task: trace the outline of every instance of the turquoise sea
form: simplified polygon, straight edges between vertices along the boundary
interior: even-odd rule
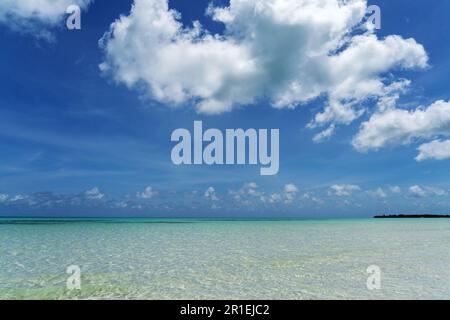
[[[42,219],[0,219],[0,299],[406,299],[450,299],[450,219],[411,220],[407,219],[391,220],[257,220],[240,221],[196,219],[70,219],[63,220]],[[66,288],[67,268],[73,264],[81,268],[81,289],[70,290]],[[372,265],[378,266],[381,272],[381,289],[368,291],[366,283],[368,277],[367,268]]]

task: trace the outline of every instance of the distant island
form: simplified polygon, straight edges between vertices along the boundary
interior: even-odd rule
[[[378,215],[373,217],[376,218],[450,218],[450,215],[434,215],[430,214],[420,215],[402,214],[398,214],[400,215]]]

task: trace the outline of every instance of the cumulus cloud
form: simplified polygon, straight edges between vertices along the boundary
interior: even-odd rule
[[[305,192],[301,197],[302,200],[308,201],[308,200],[314,203],[315,204],[320,205],[324,203],[321,199],[317,198],[314,194],[310,192]]]
[[[430,139],[435,136],[442,135],[446,136],[450,135],[450,101],[438,101],[425,108],[419,108],[415,110],[408,110],[393,108],[389,109],[384,112],[374,114],[368,121],[362,124],[359,132],[354,138],[352,143],[356,150],[363,152],[371,150],[376,150],[388,146],[406,145],[411,143],[416,140]],[[426,152],[431,149],[425,145],[423,157],[419,155],[419,160],[426,160]],[[437,146],[435,143],[432,147]]]
[[[368,191],[368,193],[374,197],[378,198],[383,199],[387,197],[387,195],[384,190],[380,187],[374,190]]]
[[[150,199],[154,197],[157,193],[157,191],[154,191],[152,187],[150,186],[146,187],[143,192],[138,192],[136,195],[137,198],[144,199]]]
[[[209,200],[210,201],[218,201],[219,199],[216,193],[216,191],[213,187],[209,187],[205,192],[204,195],[205,199]]]
[[[425,196],[426,194],[426,193],[420,186],[416,185],[415,186],[411,186],[409,189],[410,194],[414,197],[420,198]]]
[[[297,186],[293,184],[288,184],[284,186],[284,189],[283,187],[285,193],[297,193],[299,190]]]
[[[389,190],[393,193],[395,194],[399,194],[403,191],[402,190],[399,186],[391,186],[390,188],[389,186]]]
[[[297,186],[293,184],[288,184],[283,187],[284,194],[286,204],[287,203],[292,203],[296,194],[299,190]]]
[[[275,108],[292,108],[310,102],[319,97],[326,97],[325,109],[315,116],[309,127],[314,128],[328,125],[327,130],[315,137],[318,142],[332,135],[335,124],[348,124],[362,115],[366,111],[360,106],[368,99],[377,100],[395,96],[395,80],[388,80],[383,75],[396,69],[426,68],[428,58],[424,48],[413,39],[405,39],[393,35],[378,39],[373,30],[364,23],[367,0],[253,0],[231,0],[229,7],[209,6],[208,13],[213,20],[226,26],[224,34],[212,34],[196,21],[191,27],[182,25],[179,12],[168,8],[168,0],[135,0],[130,13],[116,20],[100,42],[105,52],[105,60],[99,67],[118,82],[139,90],[154,100],[171,105],[194,104],[198,111],[209,114],[216,114],[229,111],[238,106],[249,105],[266,98]]]
[[[409,192],[412,197],[418,198],[422,198],[428,196],[443,196],[448,195],[446,191],[440,188],[432,187],[422,187],[418,185],[414,185],[409,188]]]
[[[245,183],[240,189],[236,190],[230,190],[229,193],[233,198],[235,200],[241,202],[245,202],[249,199],[246,198],[253,197],[251,198],[256,197],[262,200],[262,201],[266,201],[265,200],[264,194],[260,191],[259,192],[259,187],[256,183],[252,182],[248,183]]]
[[[0,194],[0,203],[4,203],[9,199],[9,195],[5,194]]]
[[[268,197],[268,202],[272,204],[281,202],[282,200],[282,195],[279,193],[274,193],[269,196]]]
[[[246,183],[240,188],[236,190],[230,190],[229,193],[233,200],[240,204],[246,205],[247,206],[254,205],[258,203],[263,204],[274,204],[281,203],[288,204],[292,203],[295,199],[295,197],[299,190],[297,186],[291,183],[283,186],[279,192],[271,193],[267,193],[261,190],[257,184],[253,182],[249,183]]]
[[[329,191],[328,194],[331,195],[342,197],[347,196],[351,196],[354,192],[362,190],[361,189],[358,185],[344,184],[337,184],[332,186],[331,186]]]
[[[274,193],[266,197],[267,202],[273,204],[278,203],[291,204],[295,199],[295,197],[299,191],[298,187],[294,184],[290,183],[291,184],[286,184],[283,188],[281,192],[277,193]]]
[[[94,188],[87,190],[84,194],[85,198],[89,200],[102,200],[105,196],[105,194],[101,192],[99,188],[98,187],[94,187]]]
[[[23,32],[31,32],[40,37],[49,37],[50,35],[46,27],[52,27],[62,22],[64,16],[68,7],[72,5],[77,5],[82,9],[86,9],[93,0],[2,0],[0,3],[0,23],[5,25],[16,31]]]
[[[415,159],[419,162],[427,160],[441,160],[450,159],[450,140],[444,140],[446,141],[438,140],[431,141],[433,142],[423,144],[418,148],[419,154]]]

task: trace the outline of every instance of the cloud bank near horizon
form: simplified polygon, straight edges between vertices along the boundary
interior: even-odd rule
[[[14,194],[0,193],[0,215],[17,211],[23,214],[61,214],[62,209],[67,215],[73,213],[78,214],[103,213],[115,215],[132,212],[142,216],[161,215],[176,215],[187,210],[194,215],[215,212],[235,214],[240,213],[248,214],[266,212],[293,214],[300,212],[314,213],[314,210],[330,208],[334,210],[359,210],[362,201],[371,204],[393,205],[398,206],[399,203],[411,205],[415,208],[431,200],[440,206],[448,206],[448,195],[450,191],[439,187],[422,185],[402,186],[385,186],[372,189],[365,189],[361,185],[347,184],[336,184],[315,189],[303,189],[292,183],[280,185],[275,189],[264,187],[252,182],[247,182],[240,187],[236,186],[228,190],[211,186],[195,190],[157,190],[149,186],[138,192],[119,196],[112,195],[97,187],[91,188],[83,192],[74,194],[59,194],[51,192],[39,192],[31,194]]]

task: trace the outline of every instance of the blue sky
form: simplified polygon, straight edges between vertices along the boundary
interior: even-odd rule
[[[428,151],[426,161],[416,161],[419,147],[435,141],[445,142],[450,132],[450,121],[423,126],[373,145],[369,135],[359,149],[352,143],[360,131],[360,126],[372,118],[376,102],[372,98],[354,103],[355,110],[364,106],[368,111],[348,123],[334,119],[324,127],[333,126],[335,133],[320,143],[312,141],[321,128],[311,129],[307,126],[329,102],[324,94],[305,103],[279,108],[274,107],[272,99],[276,93],[259,96],[250,103],[241,103],[247,95],[223,113],[199,112],[198,101],[207,101],[211,98],[199,95],[174,103],[142,88],[142,84],[127,86],[118,64],[124,53],[101,47],[98,42],[120,15],[129,16],[133,1],[113,1],[98,0],[88,5],[82,13],[82,31],[65,30],[64,16],[51,23],[46,20],[29,22],[23,27],[26,16],[17,17],[19,27],[11,27],[13,17],[2,19],[2,11],[9,8],[0,6],[0,162],[0,215],[128,216],[238,216],[365,217],[380,213],[448,213],[450,204],[449,160],[444,149]],[[435,101],[450,101],[450,22],[447,17],[450,7],[448,1],[396,1],[376,1],[382,11],[382,29],[375,32],[379,40],[394,34],[406,39],[412,38],[425,49],[429,64],[420,68],[391,68],[378,76],[390,79],[407,79],[412,82],[396,100],[395,110],[407,110],[412,113],[429,108]],[[202,120],[206,128],[280,128],[280,170],[277,176],[260,176],[258,166],[174,166],[171,161],[171,132],[178,127],[191,129],[195,120]],[[174,1],[169,1],[170,7],[180,12],[183,25],[190,28],[197,19],[212,34],[226,34],[224,24],[213,20],[205,12],[210,1]],[[99,65],[106,62],[112,67],[112,72],[101,72]],[[167,67],[149,72],[161,74],[176,62],[167,61]],[[216,7],[228,7],[228,1],[214,1]],[[41,37],[42,29],[52,35],[49,39]],[[146,43],[144,49],[163,48]],[[190,75],[201,80],[202,72]],[[120,45],[113,37],[106,42]]]

